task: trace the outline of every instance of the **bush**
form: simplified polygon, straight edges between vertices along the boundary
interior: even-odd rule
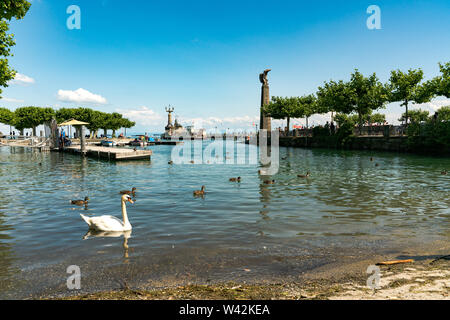
[[[337,131],[336,134],[337,143],[342,146],[346,141],[353,133],[353,126],[352,122],[343,122]]]
[[[319,127],[315,127],[312,129],[312,133],[313,137],[321,137],[330,136],[330,132],[329,128],[324,128],[326,127],[317,126]]]
[[[412,123],[408,126],[407,133],[408,137],[407,142],[409,148],[413,151],[424,153],[443,154],[450,154],[450,121],[443,121],[439,122],[430,121],[421,124],[419,123]]]

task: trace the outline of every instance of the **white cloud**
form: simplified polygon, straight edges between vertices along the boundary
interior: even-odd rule
[[[439,100],[433,100],[429,102],[420,104],[413,104],[412,107],[414,109],[422,109],[427,110],[433,112],[437,111],[440,108],[444,106],[450,106],[450,99],[441,99]]]
[[[217,127],[220,128],[229,128],[227,127],[234,128],[238,127],[241,128],[251,128],[253,125],[253,123],[258,124],[259,122],[259,116],[240,116],[236,117],[229,117],[221,118],[217,117],[195,118],[181,119],[180,123],[193,124],[197,128],[203,128],[208,129]]]
[[[101,95],[95,94],[92,93],[82,88],[78,89],[74,91],[70,90],[58,90],[57,96],[58,100],[66,102],[88,103],[101,104],[106,104],[107,100],[103,97]]]
[[[32,78],[23,74],[17,73],[16,73],[15,77],[11,82],[12,84],[27,85],[34,84],[35,82],[36,81]]]
[[[0,99],[7,102],[19,103],[23,103],[25,101],[23,100],[16,99],[12,98],[8,98],[4,97]]]
[[[133,121],[138,125],[145,126],[158,126],[160,125],[163,130],[164,124],[163,117],[159,114],[145,106],[141,106],[136,109],[132,109],[126,110],[116,109],[117,112],[122,114],[126,118]]]

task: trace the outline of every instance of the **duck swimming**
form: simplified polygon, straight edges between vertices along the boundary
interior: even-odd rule
[[[135,193],[136,189],[134,186],[131,191],[127,190],[123,190],[118,193],[122,194],[126,194],[135,196]]]
[[[193,192],[194,196],[201,196],[205,194],[205,187],[204,184],[201,188],[201,190],[196,190]]]
[[[307,175],[302,175],[298,174],[297,177],[306,178],[310,177],[310,172],[309,171],[305,174]]]
[[[230,178],[229,181],[232,182],[241,182],[241,177],[240,176],[236,178]]]
[[[121,198],[122,211],[122,215],[123,221],[115,217],[110,215],[106,215],[95,217],[88,217],[80,214],[81,218],[89,225],[89,229],[99,231],[106,231],[119,232],[128,231],[132,229],[132,227],[128,219],[126,208],[126,202],[134,203],[129,195],[124,194]]]
[[[264,183],[267,184],[274,184],[275,182],[275,180],[264,180]]]
[[[445,170],[441,172],[441,175],[447,175],[448,174],[447,170]]]
[[[88,203],[89,199],[90,201],[89,197],[86,196],[84,199],[85,200],[71,200],[71,204],[77,205],[79,206],[86,205],[87,207]]]

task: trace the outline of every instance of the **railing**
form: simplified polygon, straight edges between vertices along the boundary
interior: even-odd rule
[[[354,127],[353,132],[353,136],[404,136],[406,133],[406,127],[403,125],[396,125],[398,126],[390,125],[373,125],[369,126],[365,125],[361,129],[357,126]],[[313,137],[313,128],[294,129],[289,131],[279,130],[280,134],[280,137]],[[335,133],[339,128],[329,128],[331,134]]]

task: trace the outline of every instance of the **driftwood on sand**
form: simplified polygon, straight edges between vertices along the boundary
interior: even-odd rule
[[[380,262],[375,265],[390,265],[406,263],[414,262],[414,260],[412,259],[409,259],[405,260],[396,260]]]

